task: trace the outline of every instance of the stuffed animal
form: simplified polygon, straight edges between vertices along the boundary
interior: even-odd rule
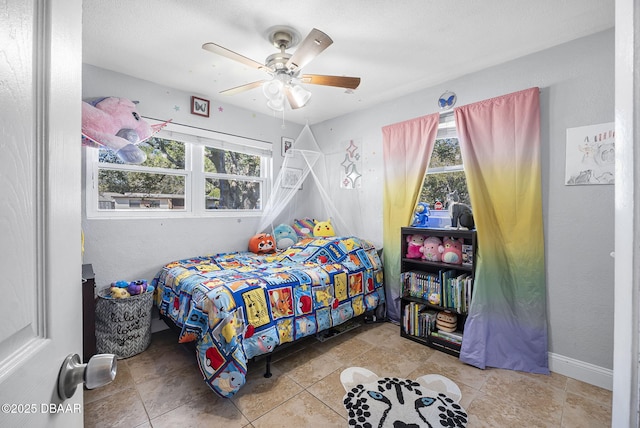
[[[126,163],[141,164],[146,160],[146,155],[137,145],[147,140],[156,132],[166,125],[166,123],[152,126],[142,119],[136,110],[136,103],[124,98],[112,97],[105,97],[82,103],[82,135],[91,142],[104,146],[113,150],[120,159]]]
[[[145,280],[140,280],[136,281],[131,281],[127,287],[127,290],[131,296],[136,295],[144,293],[147,291],[147,281]]]
[[[275,245],[273,237],[269,234],[259,233],[250,238],[248,247],[249,251],[258,254],[275,253]]]
[[[321,221],[316,223],[313,230],[313,235],[316,237],[330,237],[335,236],[335,232],[329,218],[327,221]]]
[[[441,261],[441,252],[442,242],[440,238],[434,236],[430,236],[425,238],[423,246],[420,250],[422,254],[422,259],[437,262]]]
[[[442,261],[446,263],[457,264],[462,264],[462,246],[463,242],[464,242],[462,238],[457,239],[446,237],[443,239],[442,250]]]
[[[414,227],[427,227],[429,223],[429,215],[430,213],[429,208],[429,204],[424,202],[419,202],[416,207],[414,211],[414,215],[413,220],[411,226]]]
[[[276,247],[279,249],[285,249],[293,245],[298,242],[298,236],[295,231],[292,227],[286,224],[279,224],[274,230],[274,236],[276,243]]]
[[[422,258],[422,253],[421,251],[424,243],[425,237],[422,235],[415,234],[413,235],[409,235],[406,239],[408,244],[407,248],[406,258],[418,259]]]
[[[455,313],[448,311],[439,311],[436,316],[436,328],[445,332],[454,332],[457,327],[457,316]]]
[[[126,288],[122,288],[113,286],[110,289],[110,295],[112,298],[119,299],[126,298],[130,297],[130,293],[128,292]]]

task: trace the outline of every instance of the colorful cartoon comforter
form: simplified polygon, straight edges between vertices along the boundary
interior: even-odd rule
[[[155,302],[161,313],[182,329],[178,340],[182,343],[196,341],[199,366],[206,382],[215,392],[224,397],[231,397],[244,385],[248,359],[271,352],[277,345],[294,341],[330,328],[373,309],[384,301],[382,264],[374,246],[367,241],[354,237],[308,238],[277,254],[262,255],[246,252],[217,254],[176,261],[165,265],[152,282],[156,287]]]

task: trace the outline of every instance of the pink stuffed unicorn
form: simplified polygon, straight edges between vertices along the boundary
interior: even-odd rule
[[[82,128],[83,142],[87,140],[92,143],[96,143],[112,149],[120,159],[127,163],[138,164],[143,163],[146,159],[146,155],[137,145],[147,140],[167,123],[151,126],[139,116],[136,110],[136,103],[124,98],[112,97],[106,97],[82,103]]]

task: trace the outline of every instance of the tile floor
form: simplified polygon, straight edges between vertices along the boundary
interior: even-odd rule
[[[527,374],[508,370],[492,369],[480,370],[462,363],[456,358],[400,337],[398,326],[390,322],[363,326],[325,342],[310,339],[273,356],[272,378],[263,378],[264,361],[249,364],[247,382],[232,399],[223,399],[216,396],[203,382],[193,349],[177,343],[177,334],[169,330],[154,333],[150,347],[139,355],[118,361],[118,372],[115,382],[103,388],[84,392],[85,427],[254,427],[346,427],[346,412],[342,405],[343,389],[338,377],[343,369],[352,366],[365,367],[382,376],[414,378],[429,373],[442,374],[457,383],[463,394],[462,403],[469,415],[468,427],[610,427],[611,392],[555,373],[550,376]]]

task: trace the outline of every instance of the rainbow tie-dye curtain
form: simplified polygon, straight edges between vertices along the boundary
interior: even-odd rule
[[[418,197],[435,141],[439,119],[438,113],[383,127],[384,190],[383,199],[383,231],[384,269],[387,303],[387,314],[390,320],[400,321],[400,305],[399,301],[401,290],[400,283],[401,237],[400,228],[409,225],[417,197]]]
[[[473,299],[465,326],[463,343],[460,358],[464,362],[481,368],[493,367],[548,374],[546,296],[541,185],[539,88],[526,90],[454,109],[460,145],[477,232],[478,247]]]

